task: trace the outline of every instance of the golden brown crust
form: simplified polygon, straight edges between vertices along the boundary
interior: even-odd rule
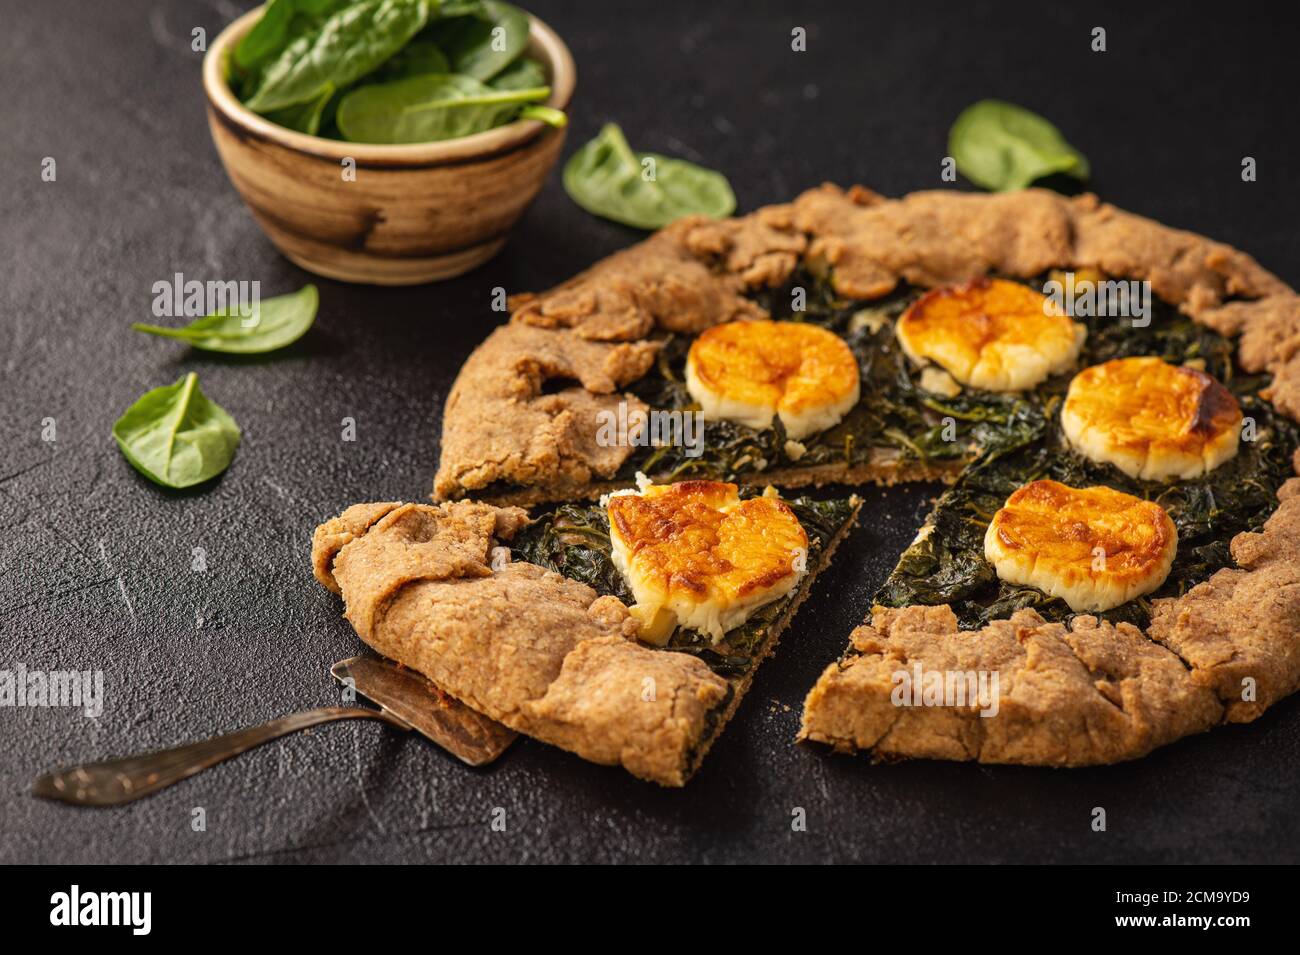
[[[1047,623],[1030,609],[976,631],[961,631],[949,606],[874,609],[872,623],[860,627],[851,635],[853,654],[828,668],[806,699],[800,738],[827,743],[842,751],[870,750],[880,757],[914,757],[1057,766],[1080,766],[1132,759],[1183,736],[1210,728],[1223,712],[1213,693],[1193,681],[1179,659],[1125,623],[1115,626],[1081,615],[1070,626]],[[991,674],[997,673],[997,693],[985,697],[997,701],[996,714],[981,717],[981,706],[894,705],[899,671],[914,676],[919,665],[922,673],[984,673],[991,692]]]
[[[462,702],[512,728],[601,763],[620,764],[636,775],[666,785],[682,785],[689,775],[713,713],[731,697],[730,686],[693,655],[647,649],[631,639],[637,626],[618,599],[598,596],[590,587],[527,563],[509,563],[494,570],[489,559],[493,545],[510,539],[527,520],[522,510],[464,501],[438,505],[360,505],[320,527],[313,545],[313,562],[343,592],[347,617],[361,638],[378,652],[416,670]],[[349,524],[351,538],[336,549],[339,521]],[[377,521],[366,521],[381,509],[388,509]]]
[[[511,300],[512,320],[544,328],[572,328],[585,337],[600,340],[632,340],[646,337],[655,329],[693,334],[720,322],[764,315],[743,293],[747,290],[780,284],[793,270],[805,246],[805,238],[789,229],[789,213],[782,207],[771,207],[745,217],[718,221],[695,215],[677,221],[637,245],[606,258],[589,269],[545,293],[515,295]]]
[[[1072,230],[1069,209],[1056,194],[1041,190],[989,195],[946,191],[918,192],[893,201],[883,201],[873,195],[864,203],[862,194],[827,184],[802,194],[794,203],[796,227],[812,236],[807,255],[812,268],[832,267],[834,284],[840,293],[853,298],[876,298],[891,292],[902,280],[925,288],[967,282],[992,273],[1027,277],[1070,262]]]
[[[388,513],[401,506],[401,502],[377,502],[351,506],[340,515],[317,527],[313,535],[312,560],[314,577],[324,586],[336,594],[342,593],[333,575],[334,558],[345,545],[364,533],[372,525]]]
[[[1225,335],[1240,335],[1238,343],[1238,359],[1247,372],[1268,372],[1274,377],[1271,385],[1260,394],[1293,420],[1300,420],[1300,297],[1288,290],[1251,301],[1235,301],[1199,311],[1193,317]]]
[[[1150,280],[1154,294],[1195,314],[1233,297],[1256,298],[1288,292],[1288,287],[1247,255],[1220,243],[1120,210],[1090,195],[1068,198],[1041,188],[993,195],[934,191],[912,193],[896,201],[868,201],[828,184],[801,195],[793,204],[796,227],[812,236],[807,258],[833,266],[836,289],[847,296],[873,298],[890,292],[900,280],[927,287],[959,283],[994,272],[1027,279],[1053,268],[1096,268],[1113,277]]]
[[[1271,372],[1275,379],[1265,395],[1282,411],[1300,421],[1300,298],[1249,256],[1211,240],[1117,209],[1089,195],[1067,198],[1041,188],[994,195],[945,191],[919,192],[891,201],[858,186],[846,191],[828,184],[805,192],[791,204],[768,207],[746,217],[717,221],[688,216],[546,293],[513,297],[511,323],[494,333],[469,359],[457,380],[444,413],[442,453],[434,499],[450,499],[485,490],[496,500],[561,500],[598,494],[631,455],[631,447],[599,447],[593,439],[596,413],[625,399],[617,392],[650,370],[663,331],[692,333],[733,319],[766,317],[744,292],[783,283],[802,257],[813,269],[832,267],[835,286],[845,296],[871,298],[886,294],[903,280],[926,288],[968,281],[994,273],[1026,278],[1054,269],[1097,268],[1116,278],[1150,280],[1154,293],[1219,331],[1242,335],[1240,357],[1247,370]],[[578,386],[544,395],[542,385],[571,378]],[[646,409],[633,397],[628,411]],[[798,481],[798,466],[784,469]]]
[[[606,342],[587,339],[571,328],[544,329],[524,323],[513,323],[497,328],[471,356],[452,387],[444,413],[441,466],[435,483],[435,497],[447,498],[500,482],[524,485],[547,484],[563,495],[565,489],[613,476],[631,451],[629,447],[603,446],[596,441],[599,412],[615,410],[625,400],[630,410],[645,411],[645,405],[633,397],[617,394],[617,389],[642,376],[653,362],[658,345],[649,341]],[[554,381],[566,386],[550,394],[545,386]]]
[[[1231,722],[1248,722],[1257,718],[1266,708],[1300,688],[1300,478],[1292,478],[1279,489],[1280,504],[1259,533],[1239,533],[1230,544],[1237,567],[1222,569],[1180,597],[1156,601],[1149,636],[1178,654],[1191,669],[1193,680],[1213,691],[1226,707],[1226,719]]]

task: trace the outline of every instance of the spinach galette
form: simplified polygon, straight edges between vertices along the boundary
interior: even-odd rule
[[[880,754],[1061,765],[1117,761],[1222,721],[1249,721],[1300,684],[1300,481],[1294,478],[1300,411],[1300,297],[1243,252],[1099,203],[1034,189],[994,196],[932,191],[889,201],[866,190],[823,186],[785,204],[729,220],[683,219],[546,293],[514,297],[511,318],[469,358],[447,401],[434,499],[474,497],[507,504],[583,500],[631,485],[638,471],[657,481],[704,479],[793,487],[939,479],[950,485],[881,589],[844,657],[827,669],[807,700],[801,737]],[[899,673],[997,673],[1000,706],[898,704]],[[701,421],[698,441],[681,429],[647,438],[655,421]]]

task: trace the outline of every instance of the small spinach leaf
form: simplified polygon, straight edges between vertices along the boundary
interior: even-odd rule
[[[191,372],[172,384],[149,391],[128,408],[115,424],[112,433],[125,457],[139,471],[155,483],[172,488],[190,487],[217,476],[229,466],[241,437],[240,428],[229,414],[201,393],[196,373]]]
[[[250,317],[222,311],[201,318],[182,328],[173,328],[136,323],[131,326],[133,330],[184,341],[201,350],[235,354],[263,353],[285,347],[302,337],[313,323],[317,312],[319,298],[316,286],[310,283],[297,292],[264,300],[255,306]]]
[[[612,123],[606,125],[598,136],[582,147],[567,162],[563,172],[563,185],[572,199],[589,212],[638,228],[657,229],[687,214],[700,213],[717,218],[729,216],[735,209],[735,195],[723,174],[683,160],[651,153],[634,152],[629,146],[620,128]]]
[[[522,104],[543,101],[551,94],[549,88],[497,91],[470,77],[456,74],[418,76],[390,83],[361,86],[345,96],[339,105],[336,121],[346,139],[356,142],[392,144],[429,142],[465,136],[498,126],[514,117]]]
[[[977,102],[962,112],[952,127],[949,137],[949,153],[955,160],[959,171],[974,183],[990,190],[1003,191],[1025,188],[1036,180],[1052,174],[1062,173],[1085,181],[1090,176],[1087,159],[1067,142],[1056,127],[1042,117],[1014,104],[992,99]]]
[[[245,105],[255,112],[266,113],[316,99],[327,86],[339,89],[372,72],[396,53],[425,26],[429,18],[428,0],[362,0],[333,13],[317,30],[294,39],[264,71],[257,89]]]
[[[527,46],[529,35],[529,19],[523,11],[499,0],[484,0],[481,11],[478,15],[451,17],[438,21],[428,31],[429,36],[447,55],[453,72],[468,75],[485,82],[498,74],[519,57]]]

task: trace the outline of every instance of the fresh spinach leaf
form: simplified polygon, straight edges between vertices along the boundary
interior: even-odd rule
[[[549,85],[545,69],[542,64],[532,58],[522,58],[512,64],[492,79],[489,84],[492,88],[500,90],[514,90],[534,88]]]
[[[266,66],[256,91],[245,104],[255,112],[266,113],[317,99],[326,87],[341,89],[375,70],[407,44],[428,22],[430,10],[427,0],[361,0],[335,12],[319,28],[290,42],[275,60]]]
[[[236,48],[231,61],[231,84],[242,100],[246,100],[254,94],[261,83],[264,70],[279,57],[290,42],[318,30],[328,17],[356,0],[272,0],[262,16]]]
[[[500,73],[520,56],[527,46],[529,37],[529,19],[523,11],[499,0],[484,0],[477,15],[452,17],[448,15],[434,23],[428,31],[429,38],[447,55],[453,72],[467,75],[485,82]]]
[[[949,137],[949,153],[955,160],[959,171],[977,185],[995,191],[1020,189],[1045,176],[1062,173],[1085,181],[1089,175],[1089,166],[1085,157],[1065,140],[1057,128],[1041,116],[1011,103],[990,99],[976,102],[961,113],[952,127]]]
[[[437,45],[430,41],[416,38],[409,43],[383,65],[373,76],[374,82],[388,82],[426,74],[444,74],[450,72],[450,67],[447,57]]]
[[[495,90],[520,90],[547,86],[547,77],[544,65],[529,57],[518,60],[492,79],[489,84]],[[535,119],[561,129],[567,125],[567,116],[561,111],[550,107],[538,105],[526,105],[520,111],[518,119]]]
[[[242,70],[250,70],[279,53],[287,43],[295,12],[295,0],[270,0],[263,14],[249,31],[241,39],[234,51],[234,63]]]
[[[229,466],[241,437],[240,428],[229,414],[202,393],[195,373],[191,372],[172,384],[149,391],[128,408],[115,424],[112,433],[122,453],[135,468],[155,483],[172,488],[190,487],[215,477]]]
[[[735,195],[723,174],[680,159],[631,150],[619,126],[611,123],[606,125],[598,136],[579,149],[566,164],[563,173],[563,184],[571,198],[589,212],[638,228],[657,229],[685,215],[699,213],[718,218],[730,215],[735,210]]]
[[[131,326],[133,330],[184,341],[198,349],[233,354],[251,354],[268,352],[287,346],[302,337],[314,322],[319,302],[318,290],[314,284],[308,284],[297,292],[264,300],[255,306],[250,317],[222,311],[200,318],[182,329],[136,323]]]
[[[457,74],[419,76],[386,84],[363,85],[345,96],[340,104],[336,118],[339,129],[348,141],[390,144],[430,142],[465,136],[495,127],[513,118],[523,104],[545,100],[550,94],[549,87],[498,91],[470,77]]]
[[[315,135],[319,132],[327,106],[336,94],[332,85],[326,84],[316,99],[265,114],[268,120],[286,128],[311,135]]]

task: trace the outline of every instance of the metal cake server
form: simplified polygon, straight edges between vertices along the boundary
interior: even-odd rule
[[[86,764],[43,775],[33,782],[32,795],[83,806],[116,806],[140,799],[241,753],[293,732],[337,720],[376,719],[403,730],[416,730],[472,767],[489,764],[508,748],[518,734],[446,695],[420,674],[379,658],[356,657],[334,663],[330,673],[382,707],[378,710],[356,707],[325,707],[297,713],[263,724],[195,743],[146,754]]]

